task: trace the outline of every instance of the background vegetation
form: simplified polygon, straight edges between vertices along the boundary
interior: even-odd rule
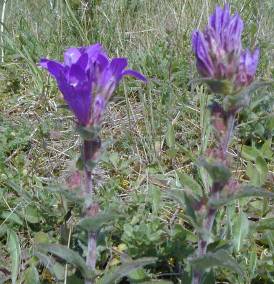
[[[108,270],[118,265],[126,259],[147,256],[157,256],[156,264],[138,270],[123,279],[121,283],[144,283],[160,279],[178,283],[188,283],[189,257],[195,250],[197,239],[186,212],[175,202],[165,197],[165,193],[171,188],[188,188],[190,180],[186,174],[196,179],[195,187],[206,186],[206,176],[196,163],[199,156],[214,142],[208,122],[209,117],[206,105],[211,99],[207,89],[201,85],[193,85],[189,82],[197,76],[191,46],[191,34],[194,28],[202,28],[216,4],[223,1],[189,0],[89,0],[7,0],[4,11],[2,2],[2,23],[4,28],[1,35],[0,96],[0,283],[10,283],[11,279],[17,279],[19,283],[82,283],[79,274],[59,259],[49,258],[42,263],[34,247],[39,243],[60,243],[68,246],[82,254],[85,250],[85,236],[74,226],[81,214],[73,201],[75,176],[72,175],[79,150],[79,139],[74,133],[71,113],[67,111],[54,81],[36,65],[41,57],[61,59],[65,48],[101,42],[112,56],[124,56],[129,58],[130,67],[140,71],[149,78],[149,84],[145,86],[127,78],[117,92],[108,110],[103,129],[105,155],[96,172],[97,194],[102,209],[114,208],[121,213],[113,222],[104,227],[100,234],[98,250],[98,268]],[[217,217],[220,226],[214,226],[215,241],[210,249],[222,246],[229,248],[246,276],[240,277],[226,267],[220,267],[215,270],[215,276],[219,283],[274,283],[274,221],[272,200],[262,197],[233,200]],[[274,174],[273,143],[274,128],[273,105],[274,99],[272,90],[264,89],[253,93],[249,107],[241,112],[236,129],[236,135],[229,153],[233,161],[234,175],[241,182],[248,182],[273,192]],[[244,44],[253,48],[258,45],[261,50],[261,56],[258,77],[268,79],[274,77],[274,1],[234,0],[230,2],[233,11],[238,10],[245,23]],[[215,283],[211,274],[207,283]]]

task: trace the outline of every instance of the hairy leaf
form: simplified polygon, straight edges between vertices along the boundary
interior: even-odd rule
[[[84,218],[79,222],[78,226],[84,230],[88,232],[95,232],[99,230],[102,226],[108,223],[114,219],[116,214],[113,212],[101,212],[96,215],[97,216],[92,217],[88,217]]]
[[[131,272],[137,269],[146,265],[154,263],[156,260],[156,258],[146,257],[138,259],[128,262],[127,262],[116,268],[112,269],[108,272],[105,273],[105,274],[99,283],[102,284],[112,284],[116,281],[127,275]]]
[[[39,245],[38,246],[38,250],[45,253],[45,252],[50,253],[59,257],[65,260],[66,262],[71,264],[79,268],[83,276],[87,278],[92,278],[95,276],[95,272],[93,271],[86,265],[84,260],[79,254],[65,246],[61,245],[53,244],[41,244]]]
[[[215,207],[217,207],[216,208],[227,204],[234,200],[247,197],[255,197],[255,196],[259,197],[263,197],[274,198],[274,193],[262,189],[258,187],[248,185],[243,187],[237,192],[231,195],[227,196],[219,196],[221,197],[217,200],[209,200],[209,202],[210,206]]]
[[[213,253],[211,252],[205,253],[207,254],[202,257],[196,258],[191,261],[192,266],[197,270],[203,270],[217,266],[220,266],[225,267],[241,275],[241,276],[245,275],[238,263],[229,255],[227,251],[226,251],[222,249]]]
[[[16,284],[16,282],[20,267],[20,251],[21,253],[19,239],[17,235],[13,230],[9,230],[8,233],[7,246],[11,259],[12,264],[11,267],[12,270],[11,273],[12,284]]]

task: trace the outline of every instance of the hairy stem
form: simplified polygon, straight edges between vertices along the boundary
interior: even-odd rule
[[[227,130],[224,136],[221,147],[222,147],[223,155],[225,157],[226,157],[229,144],[233,134],[233,131],[235,119],[235,113],[233,112],[234,113],[230,113],[227,119]]]
[[[94,193],[92,181],[92,177],[91,164],[96,161],[98,152],[99,152],[101,144],[99,138],[92,140],[84,140],[83,147],[84,171],[85,177],[84,184],[84,188],[87,199],[85,211],[85,214],[88,218],[96,215],[98,211],[98,205],[97,207],[93,200]],[[88,247],[87,251],[86,262],[87,266],[94,270],[96,266],[96,243],[97,235],[93,232],[88,233]],[[86,279],[84,284],[94,284],[93,280]]]
[[[226,131],[224,134],[219,146],[222,152],[223,159],[223,163],[226,164],[227,162],[227,154],[228,148],[233,132],[234,125],[235,119],[235,112],[229,113],[226,122]],[[209,207],[205,218],[203,222],[203,228],[207,235],[211,233],[216,214],[217,210],[215,208]],[[197,256],[200,257],[205,256],[209,242],[208,237],[205,238],[202,234],[198,242],[198,251]],[[213,184],[210,193],[210,198],[213,199],[218,200],[220,191],[224,188],[225,184],[221,183],[213,182]],[[192,284],[200,284],[202,279],[203,272],[194,269],[193,279],[192,280]]]

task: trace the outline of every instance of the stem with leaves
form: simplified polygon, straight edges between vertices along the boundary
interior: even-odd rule
[[[83,140],[83,151],[84,173],[84,189],[86,198],[85,211],[85,217],[93,217],[97,215],[99,208],[98,204],[94,203],[94,191],[92,181],[92,169],[95,165],[98,158],[99,153],[101,145],[101,142],[99,136],[91,140]],[[93,232],[88,232],[88,247],[87,251],[86,262],[87,266],[93,270],[95,270],[96,264],[96,244],[97,234]],[[89,279],[85,279],[85,284],[93,284],[93,281]]]
[[[236,112],[231,110],[225,112],[221,106],[217,105],[218,110],[219,120],[221,119],[221,125],[219,122],[219,130],[214,123],[214,116],[216,116],[216,112],[212,111],[212,116],[213,120],[212,124],[216,131],[216,136],[220,139],[216,149],[213,149],[213,158],[216,158],[217,160],[221,160],[221,165],[226,167],[228,163],[227,158],[227,154],[228,148],[231,138],[232,138]],[[213,225],[217,211],[215,207],[208,206],[206,212],[202,225],[203,233],[199,235],[197,255],[198,258],[203,257],[207,253],[207,249],[209,242],[209,237],[213,227]],[[222,181],[213,179],[212,185],[210,189],[209,198],[211,200],[218,200],[221,192],[227,184],[229,179]],[[192,284],[201,284],[203,272],[198,270],[194,270]]]

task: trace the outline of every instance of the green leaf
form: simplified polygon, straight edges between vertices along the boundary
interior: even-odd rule
[[[215,80],[207,78],[197,78],[199,79],[192,80],[191,83],[197,84],[195,83],[203,82],[207,83],[212,92],[219,94],[227,95],[231,94],[233,90],[233,86],[230,81],[226,80]]]
[[[273,152],[271,146],[272,148],[272,139],[269,139],[265,141],[261,149],[262,156],[266,158],[267,159],[271,159],[273,155]]]
[[[261,219],[256,225],[256,227],[257,231],[272,230],[274,230],[274,217],[270,217],[272,218]]]
[[[197,201],[189,194],[182,190],[178,190],[172,189],[174,190],[169,190],[165,192],[165,195],[170,198],[179,203],[186,211],[188,217],[189,217],[193,224],[194,227],[197,222],[197,220],[194,208],[194,206]]]
[[[50,242],[49,235],[47,233],[40,231],[36,233],[35,232],[34,238],[34,242],[35,244],[48,243]]]
[[[41,214],[38,209],[37,207],[33,206],[27,206],[25,209],[24,215],[27,222],[34,224],[36,224],[40,222],[42,218]]]
[[[12,284],[16,284],[17,277],[20,269],[20,254],[21,250],[20,249],[20,245],[19,240],[17,235],[13,230],[9,230],[8,232],[7,241],[7,246],[11,259],[12,264],[11,265],[11,270],[12,268],[11,274]]]
[[[45,253],[50,253],[63,259],[68,263],[69,263],[79,268],[81,272],[84,277],[90,279],[94,277],[95,276],[95,272],[90,269],[92,268],[87,267],[83,258],[77,253],[67,247],[62,245],[52,244],[39,244],[37,247],[40,252]]]
[[[36,250],[34,253],[34,257],[35,256],[39,259],[39,263],[41,264],[48,269],[51,274],[55,276],[58,280],[64,280],[64,275],[65,269],[64,265],[63,265],[59,263],[52,257],[47,256],[47,255],[40,252]]]
[[[231,176],[231,171],[227,167],[220,163],[216,162],[207,162],[206,160],[202,159],[199,162],[201,166],[203,166],[206,170],[214,182],[226,183],[229,179]]]
[[[241,155],[246,159],[252,161],[256,161],[256,158],[261,154],[259,150],[256,148],[252,146],[243,145]]]
[[[98,161],[96,160],[88,160],[90,161],[86,161],[85,166],[87,169],[91,171],[95,168],[98,163]]]
[[[256,167],[252,162],[248,162],[247,164],[246,173],[250,180],[250,183],[255,186],[260,186],[260,175]]]
[[[249,95],[253,92],[260,88],[274,86],[274,81],[255,81],[248,87],[243,90],[244,93],[248,93]]]
[[[201,186],[190,176],[183,172],[176,171],[176,172],[178,175],[180,182],[182,185],[182,186],[187,188],[191,190],[195,193],[201,196],[203,192]]]
[[[168,190],[164,192],[164,195],[169,198],[177,202],[183,207],[185,207],[185,194],[184,190],[170,189],[172,190]]]
[[[167,144],[169,148],[174,148],[176,143],[175,134],[174,128],[172,124],[170,124],[168,125],[167,134]]]
[[[173,282],[165,280],[153,280],[149,281],[142,282],[139,284],[172,284]]]
[[[229,196],[219,196],[221,197],[217,200],[209,200],[209,205],[216,208],[227,204],[234,200],[247,197],[255,197],[253,196],[263,197],[274,198],[274,193],[262,189],[258,187],[252,186],[247,185],[247,186],[242,187],[239,191]]]
[[[242,276],[244,276],[244,273],[237,262],[229,255],[227,251],[226,251],[222,249],[213,253],[211,252],[206,253],[204,256],[191,260],[191,265],[197,270],[206,270],[206,269],[218,266],[224,267],[229,269],[237,273]]]
[[[207,82],[206,82],[212,91],[213,92],[218,94],[227,95],[231,94],[233,90],[233,86],[230,81],[224,80],[207,80]]]
[[[153,213],[156,214],[157,214],[157,213],[161,207],[161,191],[158,187],[154,186],[150,186],[149,190],[150,196],[151,194],[152,203]]]
[[[81,195],[81,190],[77,188],[72,190],[65,188],[60,188],[48,187],[47,189],[52,192],[54,193],[58,193],[62,195],[64,197],[69,201],[79,204],[83,203],[84,202],[84,198]]]
[[[1,213],[0,217],[11,223],[14,223],[22,226],[23,225],[23,221],[21,219],[15,212],[5,211]]]
[[[99,212],[96,216],[92,217],[88,217],[84,218],[79,222],[78,226],[84,230],[88,232],[95,232],[99,230],[103,225],[107,224],[111,221],[115,219],[116,215],[117,214],[112,211],[102,211],[104,212]]]
[[[266,181],[268,170],[267,164],[265,160],[265,159],[260,156],[258,156],[256,160],[256,168],[258,171],[260,175],[260,184],[258,185],[263,185]]]
[[[67,284],[84,284],[84,280],[80,278],[75,275],[70,275],[72,276],[68,276],[67,279]]]
[[[24,275],[24,284],[38,284],[40,283],[39,276],[38,272],[35,266],[31,265],[30,267],[25,270]]]
[[[145,257],[139,259],[124,263],[120,266],[116,268],[114,268],[109,271],[105,273],[103,277],[99,283],[102,284],[112,284],[119,280],[123,277],[127,275],[131,272],[137,269],[146,265],[151,264],[156,262],[157,258]]]
[[[87,127],[82,126],[78,125],[76,129],[79,134],[83,140],[92,140],[99,136],[100,128],[101,130],[100,126],[94,126],[89,128]]]
[[[81,154],[77,160],[76,164],[76,168],[81,171],[84,170],[84,165],[85,167],[82,155]]]
[[[257,156],[255,165],[250,162],[247,165],[247,174],[250,179],[250,183],[254,185],[255,186],[259,186],[263,185],[266,181],[268,172],[268,168],[267,164],[265,160],[261,155]]]
[[[0,238],[1,238],[5,235],[6,235],[8,230],[8,226],[7,225],[2,223],[0,226]]]
[[[241,251],[240,250],[244,239],[247,235],[249,231],[249,221],[245,213],[241,212],[239,217],[238,213],[235,219],[236,219],[233,226],[233,242],[237,252]]]

